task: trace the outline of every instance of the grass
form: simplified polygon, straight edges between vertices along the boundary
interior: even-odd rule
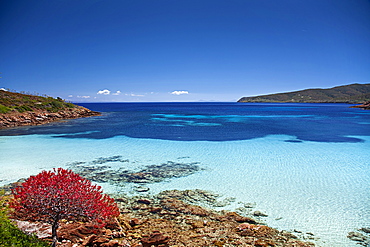
[[[14,225],[8,217],[9,211],[6,201],[6,197],[3,196],[3,192],[0,192],[0,247],[49,247],[50,245],[46,242],[37,238],[36,236],[32,235],[28,235],[24,233],[18,228]]]
[[[0,114],[5,114],[11,112],[18,112],[22,113],[25,112],[41,110],[51,112],[57,112],[68,109],[76,107],[76,105],[65,101],[59,97],[55,98],[46,96],[47,97],[25,94],[17,93],[1,90],[0,91]]]
[[[0,115],[2,113],[6,113],[12,110],[11,109],[11,108],[5,106],[1,104],[0,105]]]

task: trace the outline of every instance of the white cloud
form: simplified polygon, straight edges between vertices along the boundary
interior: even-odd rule
[[[8,91],[8,90],[4,88],[0,88],[1,91]]]
[[[172,92],[171,93],[171,94],[176,95],[189,94],[189,92],[187,91],[174,91]]]
[[[98,91],[97,95],[98,94],[109,95],[111,91],[107,89],[102,90]]]
[[[119,90],[114,93],[111,94],[113,95],[120,95],[121,94],[121,90],[120,92]]]
[[[86,98],[84,99],[89,98],[90,98],[90,96],[77,96],[77,98]]]
[[[125,94],[126,96],[139,97],[143,97],[146,95],[141,95],[130,93],[132,94]]]
[[[72,95],[67,96],[70,98],[71,98],[74,96]]]

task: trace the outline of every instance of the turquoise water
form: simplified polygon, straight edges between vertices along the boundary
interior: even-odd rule
[[[349,109],[347,105],[283,104],[215,104],[109,104],[90,104],[89,108],[103,111],[103,116],[69,121],[45,126],[29,127],[0,131],[0,185],[6,184],[53,167],[73,167],[76,163],[106,165],[115,170],[124,169],[136,171],[150,165],[159,165],[169,161],[188,164],[196,162],[202,169],[194,174],[145,185],[152,194],[169,189],[198,189],[211,190],[225,197],[232,197],[236,200],[222,209],[233,210],[241,206],[241,202],[255,205],[254,209],[270,215],[263,219],[268,225],[283,230],[296,230],[313,233],[319,246],[358,246],[347,238],[347,233],[363,227],[370,227],[370,125],[370,112],[357,109]],[[102,183],[104,190],[110,193],[118,192],[133,195],[138,193],[133,189],[139,184],[129,183],[119,185],[112,183]],[[120,160],[110,158],[119,156]]]

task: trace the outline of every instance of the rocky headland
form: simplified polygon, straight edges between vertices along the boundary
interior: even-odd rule
[[[38,125],[68,119],[72,119],[84,117],[97,116],[101,114],[99,113],[77,105],[67,102],[60,98],[54,98],[47,96],[41,96],[11,92],[10,92],[3,89],[0,92],[0,129],[31,125]]]
[[[53,122],[62,120],[79,118],[86,117],[95,116],[99,116],[100,113],[92,111],[86,108],[79,106],[75,106],[77,107],[73,108],[57,111],[59,112],[51,112],[39,110],[35,110],[31,112],[22,112],[24,113],[17,112],[13,112],[5,114],[0,114],[0,129],[5,128],[17,127],[21,126],[34,125],[39,125]]]
[[[339,103],[360,104],[370,100],[370,84],[357,84],[353,84],[324,89],[320,88],[308,89],[297,91],[264,95],[255,96],[249,97],[243,97],[237,101],[239,102],[244,103],[256,102],[265,103]]]

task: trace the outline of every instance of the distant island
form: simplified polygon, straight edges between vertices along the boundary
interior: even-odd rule
[[[52,122],[65,119],[70,119],[100,115],[100,113],[92,111],[86,108],[65,101],[59,97],[55,98],[46,96],[40,96],[28,94],[11,92],[0,88],[0,129],[28,125],[38,125]]]
[[[265,95],[256,96],[250,97],[243,97],[237,101],[239,102],[255,102],[278,103],[340,103],[359,104],[363,104],[367,105],[366,102],[370,101],[370,84],[350,84],[352,85],[339,86],[327,89],[307,89],[298,91]]]

